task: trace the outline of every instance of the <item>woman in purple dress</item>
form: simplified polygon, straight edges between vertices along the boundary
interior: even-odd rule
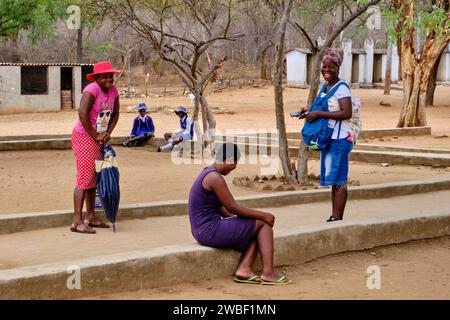
[[[290,284],[290,280],[284,276],[280,276],[275,273],[273,265],[273,227],[275,218],[272,214],[243,207],[235,201],[223,177],[235,169],[240,157],[240,152],[236,144],[226,143],[219,147],[216,156],[216,162],[211,166],[204,169],[194,182],[189,195],[188,208],[192,234],[201,245],[219,248],[231,248],[243,253],[234,278],[235,282],[270,284]],[[259,276],[254,273],[251,267],[259,251],[262,263],[262,274]]]

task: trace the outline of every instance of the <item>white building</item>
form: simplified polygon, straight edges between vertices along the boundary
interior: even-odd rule
[[[311,54],[310,50],[304,49],[295,48],[286,52],[286,62],[287,84],[288,86],[293,87],[305,88],[310,82],[311,78],[312,63]]]
[[[352,49],[352,40],[347,40],[343,41],[344,59],[340,69],[339,77],[348,83],[365,85],[371,87],[375,83],[382,83],[385,79],[387,56],[387,49],[375,49],[373,40],[367,39],[364,43],[364,48],[358,49]],[[290,87],[299,87],[304,88],[310,85],[312,69],[312,57],[310,51],[306,49],[295,48],[286,52],[287,85]],[[437,83],[450,83],[450,44],[445,50],[440,60],[438,68],[437,79]],[[399,67],[400,59],[397,52],[397,46],[394,44],[392,52],[391,79],[394,84],[400,80]]]
[[[64,109],[78,109],[83,88],[89,83],[86,78],[86,74],[91,73],[93,68],[92,64],[47,63],[0,63],[0,114],[27,113],[57,111]]]

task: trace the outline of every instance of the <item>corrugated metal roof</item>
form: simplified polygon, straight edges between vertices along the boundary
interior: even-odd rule
[[[78,66],[92,66],[95,64],[79,63],[14,63],[4,62],[0,62],[0,66],[71,66],[69,67]]]

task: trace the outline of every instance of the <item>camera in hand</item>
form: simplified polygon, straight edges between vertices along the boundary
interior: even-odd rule
[[[300,111],[292,112],[290,114],[291,117],[299,117],[304,116],[309,112],[305,110],[304,111]]]

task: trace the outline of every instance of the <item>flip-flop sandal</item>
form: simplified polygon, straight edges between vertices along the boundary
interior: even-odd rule
[[[85,225],[87,221],[87,225],[92,228],[110,228],[110,226],[100,219],[96,218],[97,219],[101,222],[98,224],[94,224],[91,222],[89,222],[86,218],[85,221]]]
[[[234,277],[234,281],[240,283],[261,284],[261,280],[260,277],[255,275],[256,276],[247,277],[249,278],[244,278],[236,276]]]
[[[271,281],[264,281],[262,278],[260,284],[265,285],[287,285],[292,283],[292,280],[287,280],[286,282],[287,277],[285,276],[283,276],[278,279],[279,280]]]
[[[95,234],[96,232],[95,230],[90,227],[85,225],[82,223],[76,225],[74,224],[72,224],[70,230],[72,232],[78,233],[91,234]],[[82,230],[78,229],[78,226],[83,224],[84,226],[84,228]]]

